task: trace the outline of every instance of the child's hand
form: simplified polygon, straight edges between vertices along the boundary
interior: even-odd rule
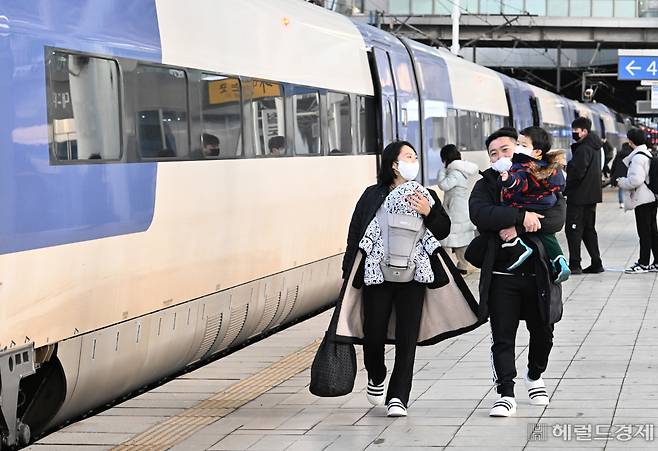
[[[509,178],[509,173],[508,171],[504,171],[500,173],[500,176],[503,182],[507,181]]]

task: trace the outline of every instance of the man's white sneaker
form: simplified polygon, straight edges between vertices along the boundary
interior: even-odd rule
[[[635,274],[646,273],[650,271],[650,269],[649,265],[643,265],[638,262],[635,263],[635,264],[628,268],[626,268],[624,272],[627,274]]]
[[[384,380],[380,385],[374,384],[370,379],[368,380],[366,396],[369,402],[374,406],[383,405],[385,401],[384,386]]]
[[[533,380],[529,379],[528,374],[527,368],[524,377],[525,384],[527,389],[531,404],[537,406],[547,406],[550,402],[547,390],[544,382],[541,376],[538,380]]]
[[[505,396],[497,400],[490,411],[489,416],[494,417],[508,417],[516,413],[516,400],[512,397]]]
[[[388,402],[387,409],[387,417],[407,417],[407,410],[403,403],[397,398],[393,398]]]

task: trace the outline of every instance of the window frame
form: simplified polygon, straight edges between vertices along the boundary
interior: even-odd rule
[[[187,161],[193,161],[191,153],[192,143],[191,128],[190,87],[190,77],[189,73],[191,69],[182,67],[142,61],[138,60],[134,70],[135,83],[135,87],[139,89],[139,67],[144,66],[160,68],[168,70],[179,70],[184,73],[186,105],[187,145],[187,153],[183,156],[177,155],[173,157],[143,157],[140,142],[139,122],[135,119],[136,158],[140,161],[148,162]],[[138,101],[136,101],[133,113],[138,114]]]
[[[354,155],[358,153],[355,145],[353,137],[359,133],[355,128],[357,118],[354,116],[353,99],[356,95],[340,91],[328,90],[321,97],[321,109],[324,113],[326,124],[326,135],[321,132],[322,140],[326,139],[326,146],[323,146],[323,155],[326,150],[326,155],[334,157],[339,156]],[[350,134],[350,152],[343,152],[331,154],[329,134],[330,132],[328,108],[329,110],[329,98],[331,94],[339,95],[347,97],[349,106],[348,110],[350,117],[349,116]],[[325,126],[321,117],[321,127]]]
[[[382,123],[377,112],[377,97],[359,94],[354,95],[355,110],[354,115],[356,123],[356,133],[357,143],[355,149],[355,155],[375,155],[379,153],[377,149],[380,138],[379,135],[378,123]],[[374,134],[373,138],[375,147],[372,151],[361,152],[361,118],[359,108],[359,100],[363,99],[365,105],[369,98],[372,102],[371,112],[374,117]]]
[[[324,149],[325,145],[323,137],[322,122],[322,113],[321,94],[319,88],[311,87],[300,85],[295,85],[295,87],[309,89],[309,92],[303,93],[291,93],[290,96],[285,96],[290,98],[291,104],[291,112],[292,118],[291,122],[293,149],[292,154],[296,157],[313,157],[324,156]],[[298,130],[297,117],[297,108],[295,104],[298,96],[308,95],[309,94],[315,94],[318,105],[318,117],[319,137],[320,141],[319,146],[318,153],[313,153],[309,152],[305,153],[297,153],[295,134]]]
[[[54,127],[50,107],[51,77],[48,62],[53,54],[63,54],[69,56],[78,56],[99,59],[113,62],[117,70],[117,91],[118,111],[119,155],[117,158],[86,159],[68,159],[64,160],[57,158],[57,154],[55,148],[55,142],[50,142],[50,131],[48,134],[48,143],[49,165],[75,165],[120,163],[124,161],[126,156],[124,130],[125,126],[124,121],[125,104],[124,99],[124,87],[122,66],[120,63],[120,58],[101,54],[94,52],[86,52],[67,49],[60,47],[46,45],[44,48],[44,62],[46,78],[45,88],[46,90],[46,105],[47,127]]]
[[[236,151],[239,151],[239,155],[224,157],[221,156],[221,146],[220,148],[220,156],[214,157],[194,158],[192,151],[192,144],[190,144],[190,161],[219,160],[233,160],[249,158],[245,156],[244,149],[244,138],[245,130],[244,107],[243,82],[242,78],[236,75],[230,75],[211,71],[199,70],[199,77],[198,81],[199,85],[199,93],[201,96],[199,99],[199,123],[198,138],[202,149],[203,145],[203,99],[202,95],[203,87],[203,77],[206,75],[224,77],[227,79],[234,79],[238,81],[239,91],[239,107],[238,107],[240,119],[240,137],[238,146],[236,147]],[[192,133],[191,131],[190,140],[192,141]]]

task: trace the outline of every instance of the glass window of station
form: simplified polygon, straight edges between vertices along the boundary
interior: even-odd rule
[[[504,0],[461,0],[459,6],[462,14],[496,15],[505,14],[525,14],[543,16],[566,17],[658,17],[658,3],[654,0]],[[454,4],[453,0],[388,0],[389,14],[410,15],[451,15]]]

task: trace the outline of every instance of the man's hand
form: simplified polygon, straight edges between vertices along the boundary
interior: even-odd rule
[[[502,240],[506,242],[512,240],[517,237],[517,232],[515,226],[513,226],[501,230],[499,231],[499,235]]]
[[[545,217],[544,216],[533,212],[526,212],[524,216],[523,225],[527,233],[528,232],[536,232],[541,228],[541,224],[540,219]]]

